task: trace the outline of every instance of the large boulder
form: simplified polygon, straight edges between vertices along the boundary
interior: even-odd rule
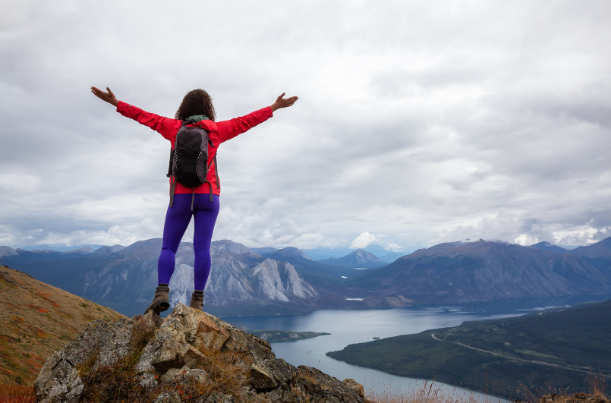
[[[302,366],[296,368],[275,356],[269,343],[243,331],[213,316],[178,303],[172,313],[163,320],[151,313],[146,316],[120,320],[112,323],[94,322],[73,341],[49,357],[42,369],[35,384],[36,397],[42,402],[71,402],[109,399],[109,393],[128,401],[132,395],[153,402],[195,401],[202,402],[264,401],[297,402],[366,402],[361,385],[350,379],[340,381],[314,368]]]

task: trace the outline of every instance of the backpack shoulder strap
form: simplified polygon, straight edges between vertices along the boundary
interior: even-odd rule
[[[220,180],[218,174],[218,167],[216,155],[215,153],[214,159],[214,163],[216,179],[217,186],[220,191]]]

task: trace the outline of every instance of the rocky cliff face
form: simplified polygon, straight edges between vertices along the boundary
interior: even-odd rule
[[[244,332],[213,316],[178,304],[164,321],[152,313],[144,317],[129,318],[110,323],[95,321],[73,341],[47,359],[35,383],[35,389],[38,400],[45,403],[55,402],[102,401],[165,402],[343,402],[366,403],[363,386],[350,379],[340,381],[313,368],[304,366],[295,367],[276,357],[267,342]]]
[[[212,265],[211,275],[205,289],[205,303],[217,306],[226,306],[238,303],[270,302],[272,301],[287,302],[316,297],[317,293],[296,271],[291,264],[270,259],[265,260],[258,264],[250,258],[249,254],[237,254],[215,247],[211,247]],[[187,246],[177,256],[177,267],[170,284],[170,302],[173,307],[177,303],[188,304],[194,286],[193,281],[193,253]]]
[[[291,264],[287,262],[281,262],[271,259],[267,259],[255,267],[252,271],[254,291],[259,298],[289,302],[288,300],[315,298],[317,293],[297,272]]]
[[[118,311],[130,315],[142,312],[150,302],[157,283],[157,264],[161,243],[160,238],[138,242],[117,252],[101,255],[93,255],[76,259],[39,263],[36,268],[28,267],[33,276],[70,292],[109,306]],[[311,303],[310,299],[316,296],[316,292],[295,270],[293,266],[271,260],[264,265],[257,267],[267,260],[240,244],[229,241],[222,241],[211,247],[212,269],[205,291],[205,306],[228,307],[243,305],[260,305],[277,304],[301,306]],[[172,306],[178,303],[188,304],[194,287],[193,278],[194,253],[192,244],[183,242],[176,255],[176,269],[170,284],[170,302]]]

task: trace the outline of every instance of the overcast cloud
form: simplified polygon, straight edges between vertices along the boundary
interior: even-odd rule
[[[218,159],[222,185],[221,208],[214,239],[230,239],[251,246],[343,247],[374,243],[395,251],[466,238],[498,239],[527,245],[542,240],[574,246],[611,236],[611,46],[610,1],[307,1],[197,1],[176,3],[157,1],[0,1],[0,7],[0,245],[19,246],[37,244],[129,244],[137,240],[160,237],[168,201],[167,165],[170,143],[151,130],[120,115],[89,92],[89,86],[110,87],[121,100],[161,115],[173,116],[185,92],[201,86],[212,94],[220,121],[270,105],[281,92],[301,97],[294,107],[277,112],[274,118],[220,147]]]

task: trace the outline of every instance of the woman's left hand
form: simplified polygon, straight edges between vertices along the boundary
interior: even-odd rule
[[[91,87],[91,90],[93,94],[104,101],[109,103],[115,106],[115,108],[118,104],[118,101],[113,92],[107,87],[108,92],[104,92],[95,87]]]

